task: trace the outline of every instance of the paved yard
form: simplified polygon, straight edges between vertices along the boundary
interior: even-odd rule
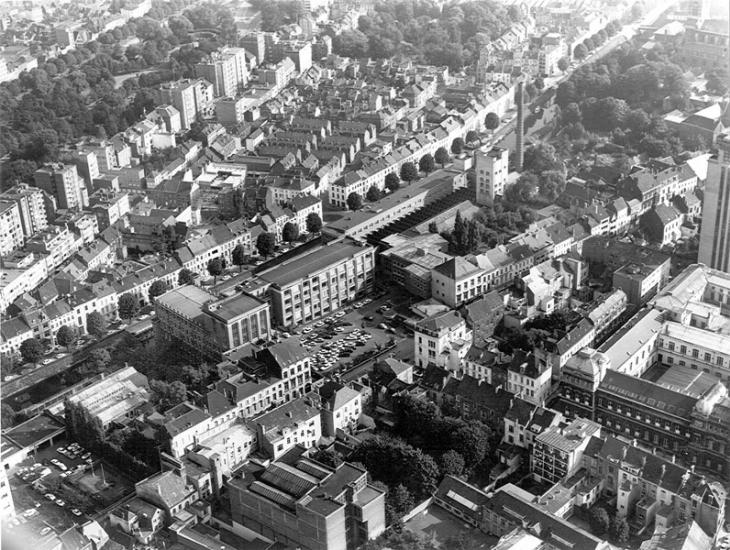
[[[424,535],[440,548],[447,550],[450,546],[448,540],[460,537],[465,537],[466,547],[477,549],[490,549],[499,541],[497,537],[489,536],[459,520],[441,508],[435,505],[431,505],[424,511],[405,523],[405,528],[413,532]]]
[[[37,513],[29,513],[25,527],[33,532],[38,533],[45,527],[50,527],[58,532],[66,529],[76,523],[83,523],[98,510],[117,500],[132,490],[132,483],[114,469],[91,456],[92,464],[88,464],[78,456],[72,459],[58,452],[57,448],[66,448],[69,442],[63,439],[54,443],[52,447],[44,448],[14,469],[10,477],[11,489],[16,509],[19,515],[33,508]],[[15,473],[22,468],[32,467],[35,463],[49,468],[52,472],[34,483],[33,480],[24,481]],[[67,467],[66,477],[59,467],[50,462],[53,458]],[[50,493],[56,498],[52,501],[44,496]],[[61,507],[56,503],[60,498],[65,504]],[[82,515],[76,515],[72,511],[75,507]],[[86,466],[85,470],[77,469],[80,465]]]

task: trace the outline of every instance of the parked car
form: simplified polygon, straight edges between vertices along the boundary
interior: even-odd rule
[[[52,531],[51,527],[45,526],[47,527],[42,528],[39,535],[44,536],[48,534]]]
[[[54,458],[55,459],[51,459],[51,463],[63,472],[66,472],[68,469],[66,465],[58,460]]]
[[[55,501],[56,499],[55,495],[51,493],[48,493],[44,495],[44,499],[45,498],[50,501]]]
[[[56,505],[60,507],[65,507],[66,504],[65,501],[64,501],[60,499],[56,499],[55,502]]]
[[[81,516],[82,514],[82,512],[76,508],[73,508],[70,510],[73,515],[77,516]]]

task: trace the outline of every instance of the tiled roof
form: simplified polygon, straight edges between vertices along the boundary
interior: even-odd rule
[[[189,495],[191,488],[187,486],[184,480],[172,471],[167,471],[148,478],[138,483],[137,488],[143,488],[158,496],[167,508],[172,508],[183,500]]]

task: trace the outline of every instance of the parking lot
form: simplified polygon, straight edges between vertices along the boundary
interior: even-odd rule
[[[393,348],[397,357],[401,355],[407,357],[412,351],[412,340],[400,329],[394,327],[387,317],[393,315],[393,304],[389,295],[382,294],[377,298],[364,298],[324,318],[306,326],[297,331],[305,348],[312,353],[314,372],[326,373],[347,369],[365,360],[384,349]]]
[[[121,474],[100,461],[85,450],[67,452],[69,442],[61,440],[51,447],[42,449],[17,467],[10,478],[11,489],[18,517],[10,528],[23,528],[39,535],[49,528],[59,533],[76,523],[81,524],[100,510],[122,497],[131,490],[131,484]],[[64,449],[66,454],[59,453],[57,449]]]

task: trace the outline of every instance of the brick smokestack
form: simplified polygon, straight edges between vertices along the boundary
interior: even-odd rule
[[[524,83],[520,80],[517,84],[516,94],[517,110],[517,120],[515,133],[516,139],[515,158],[515,171],[520,172],[523,170],[524,151]]]

